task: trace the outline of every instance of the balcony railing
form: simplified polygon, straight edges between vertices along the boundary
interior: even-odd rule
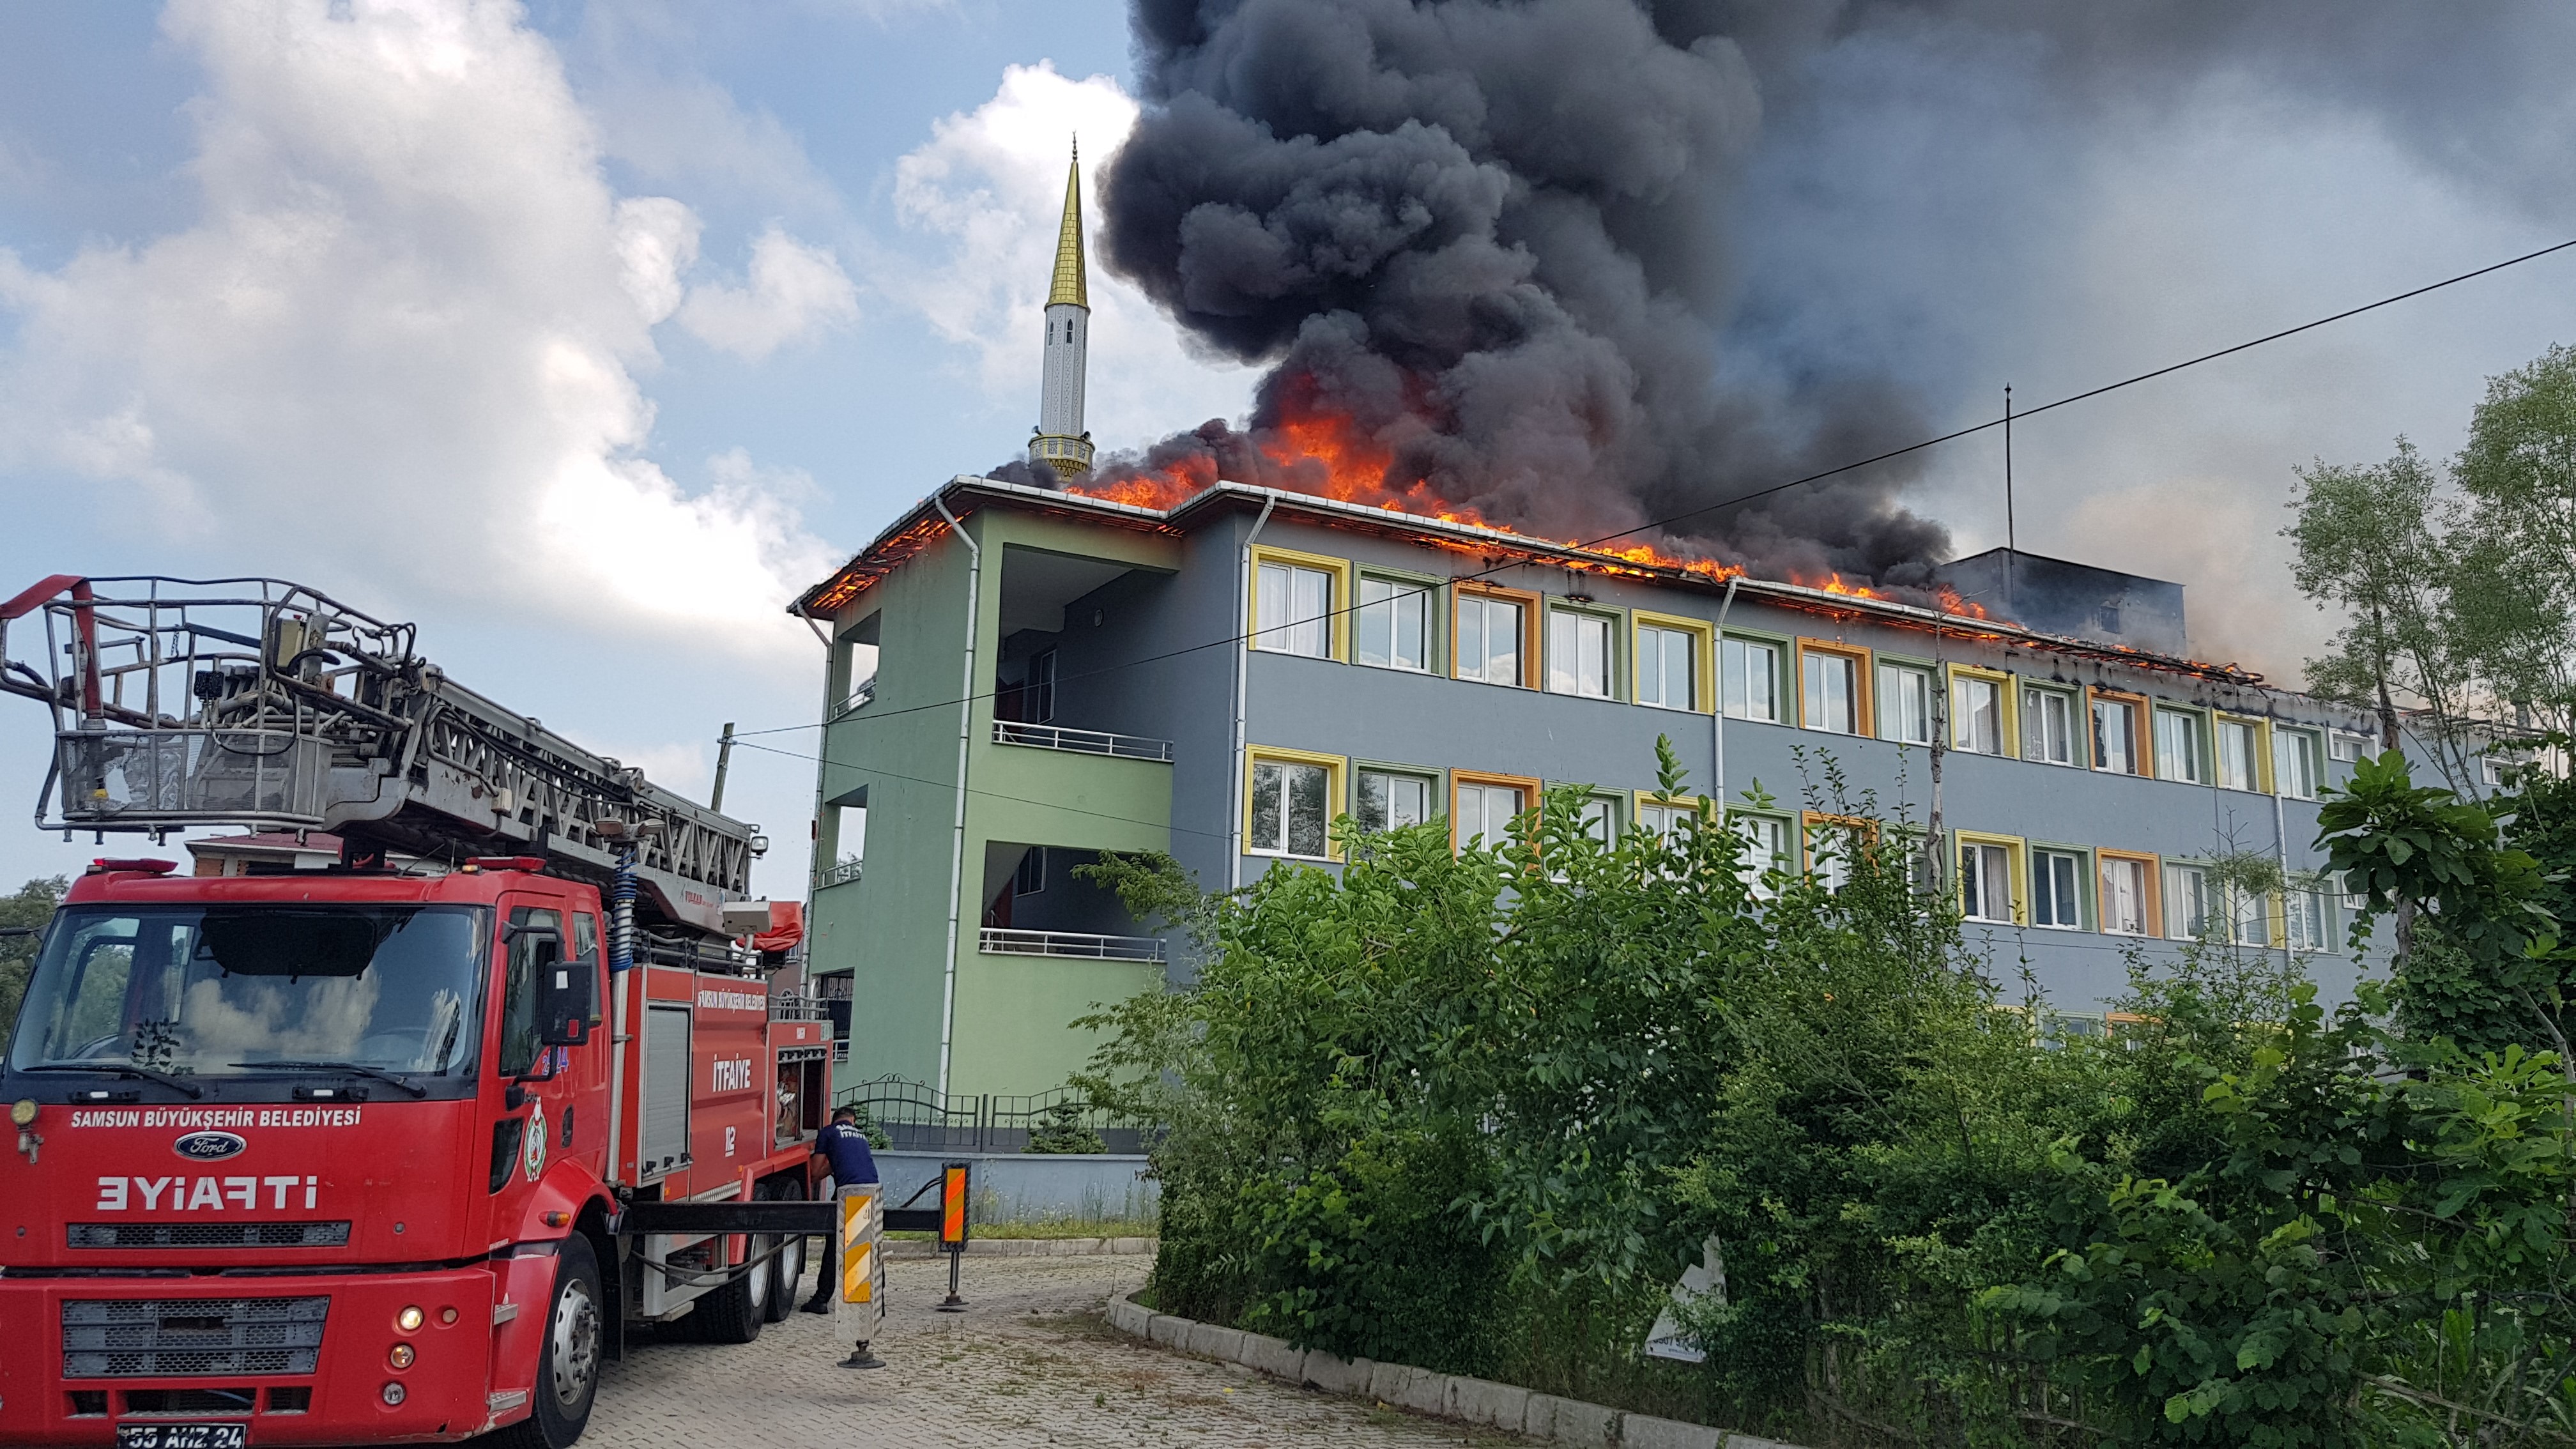
[[[994,726],[995,743],[1078,752],[1169,763],[1173,759],[1171,742],[1108,732],[997,720]]]
[[[832,719],[836,720],[859,710],[872,701],[876,688],[876,677],[872,675],[853,686],[848,696],[834,707],[831,714]]]
[[[978,946],[982,953],[1143,962],[1165,961],[1165,943],[1157,938],[997,928],[982,928]]]
[[[818,870],[816,877],[816,889],[820,889],[860,880],[862,872],[862,861],[857,857],[842,859]]]

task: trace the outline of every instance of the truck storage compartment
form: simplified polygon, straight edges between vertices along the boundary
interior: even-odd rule
[[[686,1006],[652,1004],[646,1013],[641,1125],[637,1177],[651,1178],[679,1166],[688,1159],[691,1057],[691,1012]]]

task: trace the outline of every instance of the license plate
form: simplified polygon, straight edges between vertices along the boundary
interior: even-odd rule
[[[247,1449],[246,1425],[238,1423],[126,1423],[117,1426],[117,1449]]]

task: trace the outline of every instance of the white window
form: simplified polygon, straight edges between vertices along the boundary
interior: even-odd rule
[[[1595,698],[1613,698],[1612,621],[1604,617],[1562,610],[1549,615],[1549,691]]]
[[[1768,898],[1772,891],[1762,878],[1769,872],[1788,872],[1794,867],[1789,855],[1789,822],[1781,818],[1761,815],[1738,815],[1732,819],[1732,826],[1747,844],[1739,859],[1739,876],[1757,897]]]
[[[1015,872],[1012,890],[1013,897],[1023,897],[1044,892],[1047,874],[1047,849],[1043,846],[1032,846],[1025,852]]]
[[[1731,717],[1774,723],[1781,722],[1779,649],[1770,643],[1729,637],[1720,644],[1725,714]]]
[[[2222,788],[2246,791],[2260,791],[2261,785],[2258,770],[2260,729],[2254,722],[2221,719],[2216,723],[2219,782]]]
[[[1476,594],[1462,594],[1457,601],[1457,677],[1512,686],[1521,683],[1520,655],[1522,634],[1522,605],[1514,601]]]
[[[2274,762],[2275,784],[2281,794],[2295,799],[2315,799],[2320,775],[2317,738],[2306,731],[2275,728],[2274,732]]]
[[[2357,762],[2367,754],[2373,741],[2369,736],[2337,730],[2330,733],[2329,748],[2332,760],[2348,763]]]
[[[1638,703],[1664,708],[1686,710],[1696,708],[1695,677],[1695,636],[1687,631],[1642,624],[1638,627],[1635,665]]]
[[[2099,911],[2102,930],[2109,933],[2144,936],[2149,933],[2147,862],[2134,860],[2101,858],[2099,868]]]
[[[2227,897],[2228,915],[2232,939],[2238,944],[2262,946],[2270,943],[2268,897],[2261,893],[2229,888],[2225,893]]]
[[[1960,864],[1963,908],[1967,919],[2002,924],[2013,924],[2013,893],[2010,868],[2010,852],[2003,845],[1967,843],[1960,847]]]
[[[2331,950],[2327,901],[2324,890],[2294,886],[2285,893],[2286,944],[2294,951],[2317,952]]]
[[[1255,852],[1320,858],[1326,855],[1331,804],[1329,793],[1330,772],[1322,765],[1256,759],[1254,765],[1249,848]]]
[[[2197,938],[2213,927],[2211,885],[2206,871],[2198,866],[2168,865],[2165,874],[2164,893],[2166,913],[2166,935],[2178,939]]]
[[[1807,826],[1806,838],[1810,872],[1825,889],[1837,892],[1850,881],[1855,861],[1863,842],[1857,827],[1829,822]]]
[[[1256,613],[1262,627],[1255,640],[1255,648],[1318,658],[1329,657],[1333,575],[1325,570],[1265,561],[1259,565]]]
[[[1677,846],[1680,842],[1679,831],[1683,819],[1696,815],[1696,807],[1688,804],[1647,803],[1637,806],[1637,822],[1640,827],[1663,841]]]
[[[2082,925],[2082,906],[2080,892],[2082,861],[2080,856],[2068,852],[2038,851],[2033,854],[2032,876],[2032,922],[2038,926],[2079,930]]]
[[[1804,722],[1806,728],[1847,735],[1858,734],[1861,726],[1857,685],[1858,661],[1847,656],[1810,650],[1802,655]]]
[[[1428,669],[1427,626],[1432,590],[1431,586],[1364,577],[1357,584],[1360,602],[1355,615],[1355,651],[1360,664],[1419,671]]]
[[[1516,787],[1461,783],[1457,789],[1455,835],[1459,844],[1465,846],[1480,840],[1486,848],[1501,848],[1513,840],[1509,822],[1523,810],[1523,792]]]
[[[1580,810],[1580,827],[1583,833],[1591,837],[1606,849],[1615,846],[1618,836],[1617,806],[1615,801],[1600,797],[1591,797],[1584,801]]]
[[[2348,913],[2357,915],[2365,910],[2368,904],[2365,892],[2355,888],[2352,871],[2329,877],[2337,891],[2342,909]]]
[[[1386,831],[1421,824],[1431,818],[1432,784],[1427,778],[1382,771],[1362,770],[1358,776],[1357,823],[1365,830]]]
[[[2073,701],[2069,696],[2054,690],[2026,687],[2022,694],[2021,741],[2023,758],[2032,761],[2072,765],[2076,762],[2073,728]]]
[[[1924,670],[1880,663],[1876,669],[1878,728],[1880,738],[1906,743],[1929,745],[1932,741],[1931,676]]]
[[[2003,754],[2002,689],[1997,681],[1971,675],[1954,675],[1952,681],[1952,716],[1953,748],[1967,752],[1994,755]]]
[[[2532,762],[2528,751],[2491,746],[2480,758],[2482,782],[2489,787],[2501,787],[2505,785],[2507,771],[2527,766]]]
[[[2095,697],[2091,707],[2093,734],[2093,767],[2099,770],[2130,774],[2138,773],[2136,710],[2129,702]]]
[[[2199,719],[2195,714],[2158,708],[2155,712],[2157,777],[2167,780],[2198,784],[2209,783]]]

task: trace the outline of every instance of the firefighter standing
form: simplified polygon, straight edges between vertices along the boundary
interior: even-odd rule
[[[816,1151],[828,1161],[831,1172],[822,1196],[830,1198],[840,1186],[876,1185],[880,1180],[867,1137],[857,1126],[857,1110],[844,1106],[834,1112],[831,1122],[817,1134]],[[840,1246],[838,1233],[828,1235],[813,1296],[802,1307],[803,1312],[827,1314],[840,1277]]]

